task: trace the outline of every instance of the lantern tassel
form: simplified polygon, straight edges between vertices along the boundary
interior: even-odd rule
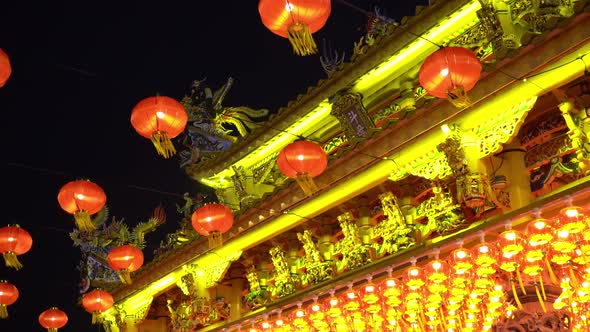
[[[80,231],[84,232],[88,232],[92,231],[96,229],[96,227],[93,223],[88,212],[85,210],[80,210],[74,213],[74,218],[77,226]]]
[[[7,306],[3,304],[0,304],[0,319],[6,319],[8,317],[8,313]]]
[[[523,308],[522,303],[521,303],[517,293],[515,283],[513,279],[509,282],[511,283],[511,287],[513,294],[513,296],[517,305],[517,306],[521,311]]]
[[[442,306],[439,306],[440,320],[443,331],[448,331],[446,324],[446,321]]]
[[[547,300],[547,298],[544,286],[542,275],[540,273],[539,277],[539,281],[542,292],[543,298],[545,300]]]
[[[535,284],[535,290],[541,307],[544,313],[547,313],[547,310],[544,301],[540,292],[539,289],[538,285]]]
[[[4,259],[7,267],[11,267],[17,270],[20,270],[23,266],[19,261],[16,254],[13,252],[11,252],[10,251],[3,254]]]
[[[549,261],[548,257],[546,255],[544,256],[546,265],[550,278],[551,282],[556,285],[559,284],[556,276],[553,270]]]
[[[296,176],[296,180],[298,184],[307,196],[311,196],[312,195],[319,190],[313,179],[310,175],[306,173],[303,173]]]
[[[130,273],[128,270],[124,269],[125,270],[118,271],[118,275],[122,283],[128,285],[132,284]]]
[[[307,25],[300,23],[295,23],[289,27],[287,32],[288,38],[293,48],[295,54],[302,56],[311,55],[317,53],[317,46]]]
[[[167,133],[162,131],[156,131],[151,135],[151,140],[157,151],[159,155],[160,155],[167,159],[171,157],[176,154],[175,148]]]
[[[527,295],[522,279],[519,268],[517,266],[516,271],[516,273],[519,285],[524,295]]]
[[[220,247],[223,243],[222,233],[218,231],[212,231],[209,233],[208,240],[209,249]]]
[[[469,107],[472,105],[470,100],[462,86],[456,86],[452,88],[447,92],[447,99],[455,106],[459,108],[464,108]]]
[[[569,267],[569,271],[572,283],[572,285],[575,287],[573,288],[577,288],[579,287],[579,283],[574,271],[571,265]]]
[[[98,324],[102,324],[103,320],[100,312],[97,311],[92,313],[92,324],[94,325]]]

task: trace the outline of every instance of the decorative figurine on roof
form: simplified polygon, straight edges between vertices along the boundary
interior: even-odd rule
[[[305,275],[306,282],[313,285],[333,277],[334,271],[334,266],[332,261],[326,261],[317,246],[312,237],[312,234],[310,230],[306,230],[302,233],[297,233],[297,237],[302,244],[306,255],[303,257],[305,270],[306,274]]]
[[[343,51],[341,56],[339,55],[337,50],[333,49],[331,46],[331,44],[324,39],[322,43],[322,49],[320,58],[320,62],[324,71],[328,76],[328,77],[339,70],[345,59],[345,54]]]
[[[374,44],[375,40],[391,34],[398,24],[395,20],[383,14],[382,9],[376,6],[373,12],[370,12],[367,16],[366,34],[362,36],[359,41],[354,43],[354,48],[353,57],[366,53],[367,49]]]
[[[112,218],[112,222],[107,224],[108,215],[108,210],[105,206],[91,221],[98,227],[94,230],[89,232],[82,232],[76,229],[71,232],[70,236],[75,246],[80,248],[82,255],[78,268],[81,274],[80,292],[84,293],[91,287],[104,287],[118,283],[119,279],[117,273],[110,268],[107,262],[107,254],[112,248],[122,244],[131,244],[140,249],[142,249],[146,246],[145,235],[154,230],[166,221],[166,216],[162,207],[157,207],[150,218],[145,222],[140,222],[130,231],[128,226],[120,219]]]
[[[182,138],[182,142],[185,148],[181,152],[181,167],[183,167],[213,158],[215,154],[228,149],[237,140],[246,136],[260,124],[270,112],[266,109],[255,110],[246,106],[226,107],[222,105],[227,94],[235,82],[231,76],[223,86],[214,92],[204,84],[206,79],[194,81],[192,86],[190,95],[184,97],[181,102],[188,113],[188,123]]]
[[[176,204],[176,210],[181,216],[177,230],[172,233],[167,234],[166,240],[160,242],[160,246],[154,250],[154,254],[158,255],[182,245],[201,236],[193,230],[191,223],[191,216],[193,212],[204,204],[204,200],[206,196],[200,193],[196,193],[196,197],[193,197],[187,192],[183,194],[184,204],[180,205]]]

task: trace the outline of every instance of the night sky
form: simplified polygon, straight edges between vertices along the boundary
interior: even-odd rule
[[[1,226],[17,223],[30,232],[34,241],[32,250],[19,258],[25,267],[17,272],[0,264],[0,279],[6,279],[19,287],[20,299],[9,308],[9,319],[0,321],[0,331],[43,331],[37,320],[39,313],[52,306],[57,306],[68,314],[70,321],[61,331],[98,331],[99,327],[90,325],[91,317],[79,304],[79,273],[76,268],[80,255],[67,234],[73,229],[73,218],[59,207],[56,197],[61,186],[71,180],[86,178],[100,185],[106,192],[111,215],[125,219],[130,226],[147,219],[157,205],[162,204],[168,213],[168,224],[146,237],[151,246],[144,250],[147,260],[167,231],[175,230],[180,217],[175,212],[175,204],[181,204],[183,192],[206,192],[179,168],[177,159],[166,160],[158,157],[150,141],[137,135],[129,121],[132,108],[141,99],[158,94],[180,99],[188,93],[193,80],[207,78],[206,84],[215,90],[231,76],[235,82],[223,104],[227,106],[247,106],[275,111],[325,77],[318,56],[298,57],[293,54],[289,42],[266,29],[260,21],[256,0],[195,1],[120,1],[111,5],[103,1],[4,1],[0,9],[0,46],[10,57],[13,73],[6,85],[0,89],[0,110],[2,114],[2,185],[3,190]],[[313,36],[319,46],[324,38],[349,59],[353,45],[365,32],[367,18],[363,13],[335,0],[332,4],[332,13],[325,27]],[[368,11],[378,4],[391,17],[398,19],[413,14],[416,1],[376,0],[347,0],[351,4]]]

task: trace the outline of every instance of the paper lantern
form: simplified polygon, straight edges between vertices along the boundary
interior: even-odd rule
[[[4,280],[0,280],[0,319],[4,319],[8,317],[7,306],[11,305],[16,302],[19,296],[19,292],[17,288],[13,285]]]
[[[88,180],[76,180],[66,183],[60,190],[57,197],[59,204],[63,210],[73,215],[77,226],[80,231],[87,232],[97,229],[93,223],[90,216],[100,211],[106,203],[106,194],[100,186]]]
[[[112,307],[114,303],[114,300],[110,293],[100,289],[97,289],[92,291],[85,294],[82,299],[82,304],[86,311],[92,313],[92,324],[101,323],[100,318],[100,314],[106,311]]]
[[[163,96],[147,97],[142,100],[133,108],[131,116],[131,123],[135,130],[142,136],[151,140],[159,154],[165,158],[169,158],[177,153],[171,140],[183,132],[188,120],[188,116],[182,104],[172,98]]]
[[[233,225],[233,215],[231,210],[226,206],[222,204],[215,204],[207,204],[197,209],[191,216],[192,225],[195,230],[202,235],[208,237],[209,241],[209,247],[211,248],[219,246],[222,244],[222,234],[228,231]]]
[[[290,178],[295,178],[297,182],[308,197],[318,190],[313,178],[321,174],[327,168],[327,156],[323,148],[314,142],[300,140],[292,143],[284,147],[277,156],[277,164],[282,174]]]
[[[576,206],[570,206],[560,210],[560,211],[556,216],[554,220],[557,231],[565,230],[571,234],[579,234],[587,228],[590,221],[590,216],[588,210],[584,208]]]
[[[480,61],[471,50],[461,47],[445,47],[435,52],[426,58],[421,67],[419,73],[419,80],[421,85],[430,95],[442,98],[446,98],[457,107],[465,107],[470,105],[466,92],[472,89],[479,80],[482,66]]]
[[[0,50],[0,88],[3,87],[9,78],[12,72],[11,66],[8,55],[1,49]]]
[[[59,328],[61,328],[66,325],[68,321],[68,317],[66,313],[62,311],[55,307],[53,307],[40,314],[39,321],[40,325],[48,330],[48,332],[57,332]]]
[[[132,245],[123,245],[111,249],[107,256],[107,260],[110,267],[117,272],[123,284],[132,284],[130,273],[139,269],[143,264],[144,260],[144,256],[141,250]]]
[[[298,55],[303,56],[317,53],[317,46],[311,35],[323,27],[330,15],[331,9],[331,5],[330,0],[260,0],[258,7],[262,22],[270,31],[284,38],[288,38],[292,45],[294,52]]]
[[[11,225],[0,228],[0,252],[3,256],[6,266],[19,270],[23,267],[16,256],[22,255],[30,250],[32,246],[32,238],[29,233],[18,225]]]

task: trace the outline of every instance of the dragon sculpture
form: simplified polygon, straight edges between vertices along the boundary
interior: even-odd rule
[[[109,267],[106,258],[109,251],[114,247],[124,244],[131,244],[141,249],[146,247],[145,235],[155,229],[166,221],[166,215],[163,208],[158,206],[147,221],[139,223],[130,230],[128,226],[124,223],[124,219],[118,219],[113,216],[111,222],[107,223],[109,216],[108,207],[103,208],[93,219],[93,223],[98,227],[93,231],[87,232],[82,232],[77,229],[73,230],[70,235],[75,247],[79,247],[81,251],[82,255],[78,268],[81,274],[80,292],[84,293],[91,287],[104,287],[119,282],[118,274]]]
[[[225,151],[237,140],[246,136],[253,130],[258,127],[258,123],[266,118],[270,112],[266,109],[256,110],[245,106],[229,107],[221,105],[235,81],[230,77],[223,86],[214,92],[204,84],[206,79],[193,81],[190,94],[184,97],[181,102],[188,113],[188,122],[184,134],[180,138],[185,149],[180,151],[181,161],[181,168],[196,163],[218,152]]]

